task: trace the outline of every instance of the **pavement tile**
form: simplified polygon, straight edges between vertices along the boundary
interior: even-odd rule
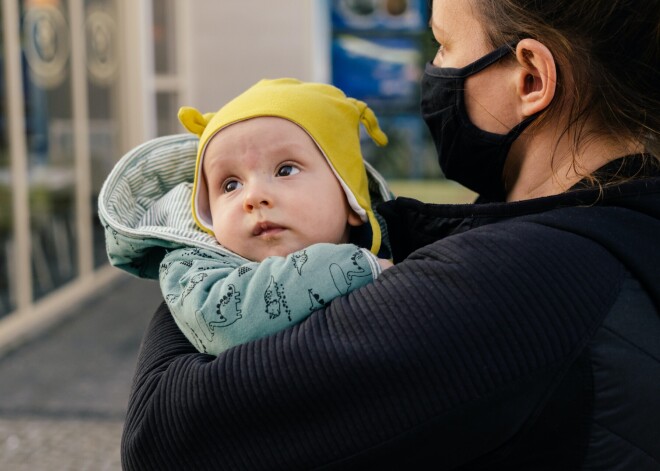
[[[116,283],[103,289],[59,324],[35,339],[0,358],[0,470],[22,471],[61,470],[120,470],[120,437],[141,337],[151,316],[162,300],[157,282],[143,280],[123,275]]]
[[[120,440],[123,421],[109,421],[65,419],[53,420],[34,418],[17,418],[15,419],[0,419],[0,469],[16,471],[49,471],[53,470],[64,471],[82,471],[121,470],[120,455]]]

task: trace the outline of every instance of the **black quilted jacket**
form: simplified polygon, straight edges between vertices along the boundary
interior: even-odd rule
[[[660,177],[653,175],[604,190],[576,189],[563,195],[521,202],[450,206],[427,205],[401,198],[379,208],[387,220],[397,264],[371,285],[336,300],[298,325],[277,334],[230,350],[216,358],[197,353],[177,328],[164,304],[158,309],[145,336],[139,359],[122,441],[122,460],[125,470],[268,469],[291,470],[321,468],[355,469],[660,470]]]

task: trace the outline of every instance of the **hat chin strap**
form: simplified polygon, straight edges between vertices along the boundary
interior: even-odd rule
[[[205,182],[201,175],[199,175],[196,187],[193,190],[194,192],[192,200],[192,214],[198,227],[210,235],[214,235],[213,228],[212,218],[208,204],[208,194]]]
[[[345,194],[350,207],[361,219],[365,223],[369,223],[369,218],[365,209],[360,206],[353,192],[350,188],[339,175],[331,161],[316,140],[313,135],[302,126],[298,125],[313,141],[319,151],[323,156],[342,188]]]
[[[353,193],[331,166],[332,170],[339,182],[345,194],[350,207],[361,219],[365,223],[369,222],[369,219],[367,213],[364,208],[359,205]]]

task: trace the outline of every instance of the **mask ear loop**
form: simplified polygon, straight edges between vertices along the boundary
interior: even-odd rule
[[[508,55],[515,52],[515,49],[519,41],[517,40],[505,44],[473,62],[461,68],[441,67],[437,67],[430,61],[426,63],[425,69],[425,73],[431,76],[438,77],[464,79],[479,72],[489,66],[502,59]]]

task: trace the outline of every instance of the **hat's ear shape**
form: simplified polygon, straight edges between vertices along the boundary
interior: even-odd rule
[[[360,120],[370,136],[378,146],[384,146],[388,143],[388,139],[385,133],[381,129],[374,113],[368,105],[362,101],[352,98],[348,98],[349,101],[353,102],[360,112]]]
[[[207,113],[203,115],[196,109],[191,107],[182,107],[179,109],[178,116],[179,120],[188,131],[200,137],[211,119],[215,113]]]

